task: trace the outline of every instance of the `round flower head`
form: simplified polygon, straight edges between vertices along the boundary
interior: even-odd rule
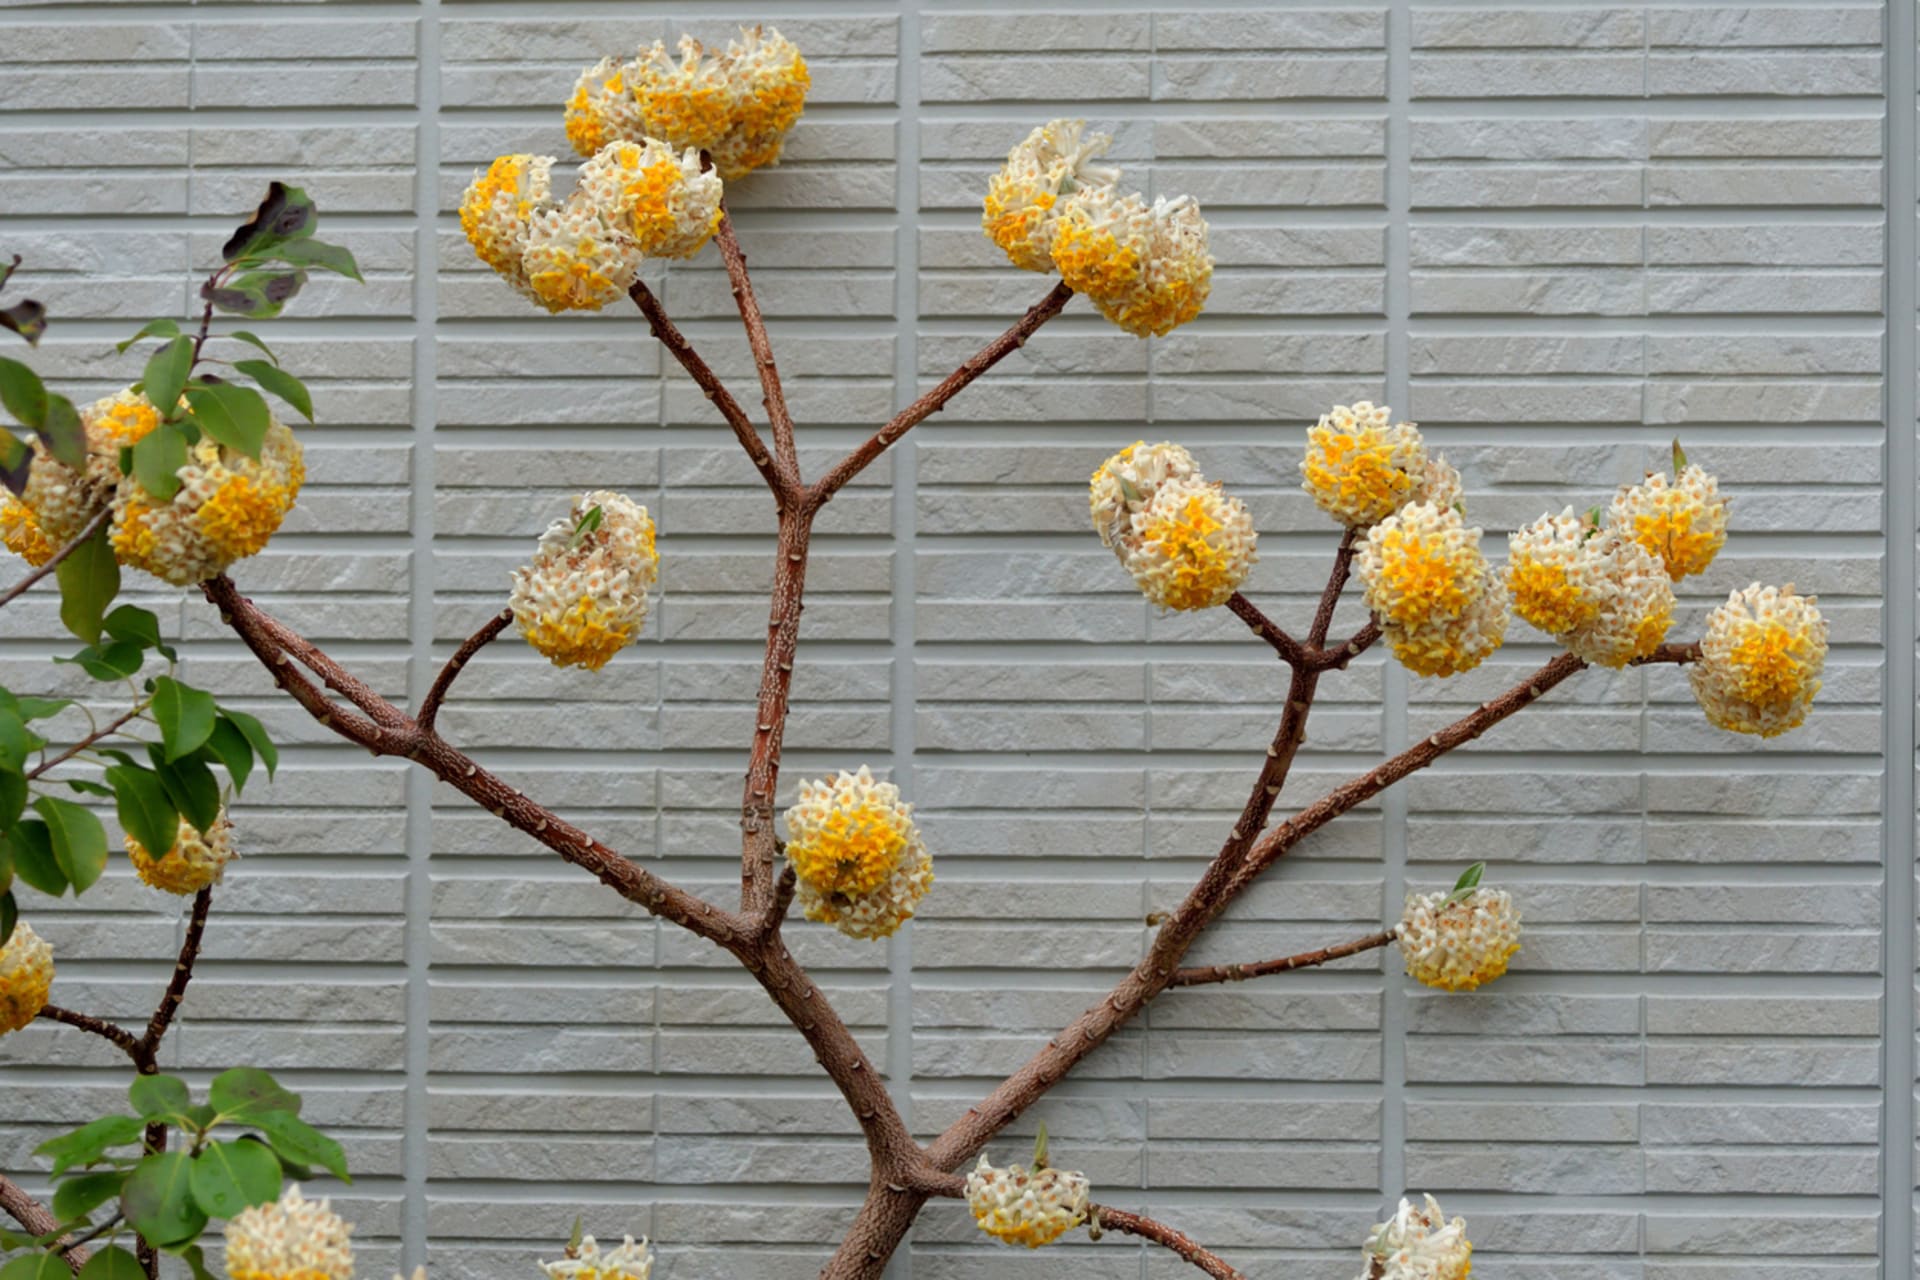
[[[25,921],[17,921],[13,933],[5,945],[0,947],[0,1034],[19,1030],[29,1025],[46,1005],[55,971],[51,945],[37,936]]]
[[[1365,602],[1385,626],[1416,628],[1457,618],[1480,597],[1489,570],[1479,547],[1480,529],[1466,527],[1457,510],[1412,502],[1370,529],[1360,551],[1357,569],[1365,585]]]
[[[620,139],[634,139],[644,135],[645,129],[639,106],[629,89],[626,67],[617,59],[608,57],[582,72],[566,105],[564,121],[568,140],[581,156],[593,156],[610,142]]]
[[[1586,551],[1593,557],[1595,596],[1600,604],[1591,621],[1560,637],[1569,651],[1587,662],[1617,670],[1652,653],[1666,636],[1676,604],[1671,582],[1660,562],[1637,543],[1610,531],[1598,534],[1585,544]]]
[[[576,192],[562,208],[544,208],[535,213],[522,261],[530,297],[551,313],[575,310],[597,310],[624,296],[638,273],[642,255],[637,241],[585,192]]]
[[[1189,451],[1169,441],[1148,445],[1143,441],[1137,441],[1106,460],[1091,476],[1089,500],[1092,522],[1102,541],[1124,560],[1127,551],[1122,540],[1130,529],[1130,515],[1150,502],[1160,486],[1170,481],[1202,478]]]
[[[1407,669],[1422,677],[1451,677],[1475,668],[1502,645],[1511,612],[1507,590],[1497,575],[1485,573],[1481,591],[1458,616],[1411,627],[1384,624],[1383,634],[1394,654]]]
[[[94,402],[79,410],[85,450],[85,466],[78,471],[53,457],[41,440],[34,438],[28,476],[21,501],[50,552],[71,541],[110,504],[120,479],[119,460],[122,450],[140,441],[160,423],[161,415],[143,394],[128,389]],[[22,527],[21,542],[31,547],[31,538]]]
[[[1515,613],[1536,629],[1559,637],[1591,624],[1598,616],[1609,590],[1592,525],[1574,515],[1570,506],[1558,516],[1546,514],[1510,535],[1506,577]]]
[[[354,1256],[348,1239],[352,1227],[330,1209],[329,1200],[309,1201],[303,1196],[297,1183],[289,1183],[276,1201],[247,1208],[229,1220],[224,1228],[226,1269],[232,1280],[351,1280]]]
[[[966,1201],[980,1229],[1006,1243],[1036,1248],[1050,1243],[1088,1219],[1091,1186],[1085,1174],[1048,1167],[1031,1172],[1017,1163],[1001,1169],[991,1166],[983,1152],[975,1169],[967,1176],[965,1188]]]
[[[1139,285],[1129,292],[1113,295],[1093,294],[1092,301],[1105,318],[1137,337],[1162,336],[1199,315],[1210,293],[1214,261],[1208,249],[1208,227],[1192,197],[1182,196],[1171,201],[1159,197],[1148,212],[1144,243],[1141,252],[1143,264]]]
[[[798,47],[771,28],[756,26],[742,29],[742,40],[730,41],[723,64],[733,92],[733,113],[729,131],[710,149],[715,166],[723,178],[731,181],[779,160],[786,135],[800,118],[812,79]]]
[[[1152,206],[1139,193],[1120,193],[1110,186],[1087,187],[1060,201],[1053,222],[1052,260],[1066,286],[1095,298],[1131,297],[1143,287],[1153,220]]]
[[[528,287],[523,261],[536,215],[551,207],[551,173],[554,157],[517,154],[495,158],[486,173],[476,175],[464,194],[459,210],[462,228],[479,258],[524,293]]]
[[[868,939],[888,936],[910,917],[932,882],[931,860],[910,810],[893,783],[876,781],[864,765],[855,773],[840,772],[825,780],[800,782],[798,800],[785,813],[788,835],[785,853],[799,880],[798,896],[807,918],[833,925],[848,936]]]
[[[1219,486],[1197,476],[1169,481],[1158,487],[1152,499],[1131,514],[1123,563],[1144,595],[1161,609],[1187,611],[1223,605],[1242,584],[1256,560],[1256,536],[1250,514],[1238,499],[1226,497]]]
[[[530,645],[559,667],[578,665],[596,671],[639,635],[648,612],[647,593],[657,580],[658,564],[654,524],[645,508],[612,491],[592,491],[576,500],[569,518],[555,521],[542,536],[529,565],[513,570],[510,604],[517,626]]]
[[[48,541],[31,509],[9,492],[0,501],[0,539],[9,550],[22,557],[32,566],[37,568],[47,563],[58,548]]]
[[[175,473],[183,483],[169,501],[158,500],[132,476],[123,477],[115,494],[111,542],[120,561],[176,585],[189,585],[225,572],[234,562],[262,551],[294,505],[305,477],[302,448],[290,429],[276,419],[271,422],[257,460],[203,436],[189,451],[188,462]]]
[[[1450,901],[1452,895],[1443,891],[1409,896],[1396,933],[1408,974],[1425,985],[1450,991],[1472,990],[1505,974],[1509,960],[1520,948],[1520,914],[1505,891],[1476,887],[1467,897]]]
[[[1417,1208],[1404,1197],[1394,1218],[1374,1226],[1363,1249],[1363,1271],[1355,1280],[1465,1280],[1469,1276],[1472,1247],[1465,1234],[1466,1224],[1460,1216],[1447,1221],[1435,1199],[1427,1194],[1424,1207]]]
[[[631,235],[643,256],[683,258],[695,256],[716,230],[721,216],[722,181],[715,172],[701,172],[698,152],[690,147],[680,154],[654,138],[641,145],[626,141],[611,142],[580,168],[579,189],[599,207],[609,224]]]
[[[1697,465],[1688,465],[1670,482],[1664,474],[1649,474],[1642,484],[1620,489],[1608,512],[1608,527],[1633,540],[1663,562],[1671,581],[1704,571],[1726,541],[1726,501],[1719,496],[1716,479]]]
[[[983,204],[982,227],[989,239],[1004,251],[1016,267],[1045,274],[1053,271],[1054,234],[1062,200],[1088,187],[1110,187],[1121,175],[1118,167],[1094,163],[1113,143],[1109,134],[1084,134],[1084,120],[1057,119],[1037,128],[1010,150],[1006,162],[990,181]]]
[[[653,1258],[648,1242],[644,1237],[637,1243],[631,1235],[625,1235],[620,1246],[602,1252],[593,1236],[587,1234],[571,1252],[572,1256],[553,1262],[540,1262],[540,1267],[551,1280],[651,1280]]]
[[[1711,613],[1701,645],[1701,656],[1688,670],[1695,696],[1711,723],[1725,730],[1773,737],[1802,724],[1820,687],[1828,643],[1828,625],[1816,607],[1816,597],[1795,595],[1792,584],[1780,589],[1753,583]]]
[[[625,78],[638,104],[641,122],[648,135],[664,139],[675,146],[710,147],[724,137],[731,125],[733,90],[718,60],[708,57],[702,44],[690,36],[682,36],[678,43],[679,60],[672,58],[663,41],[656,41],[625,68]]]
[[[1413,423],[1390,424],[1390,409],[1363,401],[1351,406],[1336,406],[1308,431],[1308,448],[1301,464],[1303,488],[1323,510],[1347,527],[1363,527],[1387,518],[1415,496],[1416,491],[1427,481],[1428,459],[1423,439]]]
[[[125,836],[125,844],[137,875],[146,885],[180,896],[192,895],[222,880],[226,863],[237,856],[232,839],[232,825],[224,807],[216,821],[202,834],[184,817],[179,819],[175,842],[169,851],[157,858],[130,833]]]

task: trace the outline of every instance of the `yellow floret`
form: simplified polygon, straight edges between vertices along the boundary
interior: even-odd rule
[[[32,566],[37,568],[47,563],[57,549],[46,539],[33,512],[10,492],[0,504],[0,539],[9,550],[22,557]]]

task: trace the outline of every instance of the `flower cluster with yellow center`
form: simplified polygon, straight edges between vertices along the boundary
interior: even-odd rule
[[[182,485],[168,501],[155,498],[132,476],[123,477],[113,499],[112,545],[120,561],[176,585],[189,585],[223,573],[235,562],[262,551],[294,505],[305,478],[302,448],[290,429],[276,419],[271,422],[256,460],[204,436],[190,448],[187,462],[176,473]]]
[[[1050,1243],[1087,1220],[1090,1200],[1090,1182],[1084,1174],[1046,1166],[1032,1172],[1017,1163],[1001,1169],[990,1165],[983,1152],[975,1169],[967,1175],[964,1198],[980,1229],[1006,1243],[1036,1248]]]
[[[1471,1268],[1472,1245],[1465,1235],[1466,1225],[1463,1218],[1446,1219],[1436,1200],[1428,1194],[1419,1208],[1403,1197],[1394,1218],[1374,1226],[1363,1248],[1363,1270],[1357,1280],[1467,1280]]]
[[[125,836],[125,844],[138,877],[149,886],[175,895],[188,896],[221,881],[226,864],[237,856],[232,837],[234,828],[224,807],[214,823],[202,834],[186,818],[180,818],[173,846],[157,858],[130,833]]]
[[[0,946],[0,1035],[27,1027],[48,1003],[51,984],[55,974],[52,946],[39,937],[25,921],[17,921],[13,933],[4,946]]]
[[[1443,462],[1431,469],[1424,439],[1413,423],[1391,423],[1391,409],[1362,401],[1351,406],[1335,405],[1308,433],[1308,446],[1300,466],[1304,489],[1317,505],[1346,527],[1367,527],[1391,516],[1407,503],[1424,498],[1438,506],[1453,506],[1459,499],[1459,474]]]
[[[1121,176],[1117,167],[1095,163],[1110,147],[1113,139],[1107,134],[1085,134],[1084,120],[1057,119],[1035,129],[1010,151],[1005,165],[991,178],[983,205],[982,226],[987,235],[1020,268],[1045,274],[1053,270],[1054,231],[1062,200],[1085,188],[1110,188]]]
[[[31,508],[8,491],[0,501],[0,540],[10,551],[26,560],[32,566],[37,568],[47,563],[58,548],[48,541]]]
[[[1642,484],[1620,489],[1608,511],[1608,527],[1637,543],[1662,562],[1672,582],[1704,571],[1727,540],[1727,502],[1719,496],[1716,479],[1697,465],[1686,465],[1671,482],[1663,473],[1650,473]]]
[[[1171,481],[1202,478],[1193,457],[1186,449],[1169,441],[1150,445],[1138,440],[1105,461],[1091,476],[1089,498],[1091,520],[1102,541],[1124,562],[1127,552],[1124,538],[1130,530],[1132,513],[1150,503],[1160,486]]]
[[[658,138],[675,148],[708,149],[721,178],[731,181],[779,160],[786,135],[801,116],[812,79],[798,48],[772,28],[748,27],[721,52],[713,53],[689,36],[679,40],[677,60],[659,40],[627,62],[606,59],[582,72],[566,106],[565,123],[568,140],[581,155],[592,156],[611,142]]]
[[[1472,990],[1503,975],[1520,945],[1520,914],[1506,891],[1476,887],[1464,897],[1443,891],[1409,896],[1395,935],[1409,975],[1425,985],[1450,991]]]
[[[1479,546],[1481,530],[1467,527],[1457,509],[1414,501],[1370,528],[1360,550],[1357,569],[1365,587],[1365,596],[1396,656],[1408,669],[1424,676],[1453,676],[1476,667],[1503,643],[1510,604],[1505,586],[1488,566]]]
[[[1108,458],[1092,475],[1089,488],[1090,516],[1104,544],[1113,550],[1144,595],[1162,609],[1186,611],[1217,606],[1231,597],[1255,564],[1257,536],[1245,506],[1205,479],[1188,450],[1170,442],[1136,443]]]
[[[44,563],[62,546],[73,539],[109,504],[120,481],[119,458],[121,450],[138,442],[160,422],[160,414],[142,393],[127,389],[94,402],[79,410],[86,456],[85,467],[79,471],[54,458],[40,439],[33,440],[27,481],[19,498],[9,497],[0,509],[0,533],[8,548],[37,566]]]
[[[1726,730],[1772,737],[1802,725],[1822,682],[1829,630],[1813,596],[1797,596],[1791,583],[1780,589],[1755,583],[1731,594],[1727,602],[1712,611],[1701,644],[1701,655],[1688,672],[1695,696],[1711,723]]]
[[[603,1251],[592,1235],[586,1235],[563,1259],[539,1264],[550,1280],[650,1280],[654,1261],[649,1243],[644,1237],[638,1242],[628,1234],[619,1246]]]
[[[1559,637],[1590,625],[1598,615],[1607,589],[1599,555],[1590,547],[1595,531],[1590,523],[1575,516],[1569,506],[1558,517],[1547,513],[1510,535],[1506,576],[1514,613],[1538,630]]]
[[[679,153],[661,141],[650,138],[641,143],[623,140],[611,142],[580,167],[579,187],[599,209],[617,211],[616,225],[632,237],[644,257],[692,258],[709,240],[720,222],[723,185],[718,173],[701,171],[698,152],[690,147]]]
[[[592,491],[577,499],[568,518],[553,522],[540,539],[530,563],[513,571],[509,604],[517,625],[529,644],[558,667],[579,666],[595,671],[639,636],[648,612],[648,592],[657,581],[659,561],[655,527],[645,507],[611,491]]]
[[[851,938],[874,939],[890,936],[911,916],[933,881],[931,858],[908,806],[893,783],[876,781],[864,764],[856,773],[840,772],[824,780],[800,782],[796,803],[784,812],[787,828],[786,856],[798,879],[797,897],[808,919],[830,924]]]
[[[496,157],[484,174],[476,174],[463,196],[459,211],[462,228],[478,257],[523,293],[528,288],[523,262],[536,212],[551,207],[551,173],[554,157],[515,154]]]
[[[1602,531],[1582,543],[1582,554],[1588,557],[1591,597],[1598,606],[1590,620],[1558,638],[1570,652],[1589,663],[1617,670],[1652,653],[1663,640],[1672,622],[1675,598],[1671,582],[1661,562],[1638,544],[1612,531]]]
[[[289,1183],[277,1201],[249,1207],[229,1220],[224,1229],[226,1270],[232,1280],[350,1280],[353,1273],[353,1253],[348,1239],[352,1227],[331,1210],[329,1200],[309,1201],[303,1196],[297,1183]]]
[[[534,211],[521,264],[526,282],[526,296],[549,312],[597,311],[625,296],[638,274],[643,256],[638,243],[622,224],[623,220],[612,210],[600,205],[586,192],[577,190],[561,207],[547,206]]]

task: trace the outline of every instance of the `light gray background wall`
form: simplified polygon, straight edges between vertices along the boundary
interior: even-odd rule
[[[1140,436],[1181,439],[1254,507],[1264,538],[1253,594],[1299,620],[1334,540],[1294,484],[1303,426],[1329,402],[1382,398],[1417,419],[1466,474],[1473,514],[1494,533],[1637,477],[1677,431],[1734,493],[1735,538],[1685,597],[1680,636],[1727,590],[1759,577],[1819,592],[1836,647],[1816,720],[1766,747],[1709,731],[1675,672],[1594,673],[1301,850],[1206,947],[1207,959],[1245,959],[1355,936],[1475,856],[1521,898],[1531,931],[1514,975],[1476,997],[1440,998],[1366,962],[1165,999],[1038,1111],[1105,1199],[1164,1212],[1260,1275],[1346,1280],[1367,1223],[1409,1186],[1469,1215],[1489,1280],[1838,1280],[1907,1274],[1913,1253],[1914,9],[1858,3],[1115,5],[496,3],[0,4],[0,241],[59,320],[38,363],[78,395],[134,376],[109,346],[152,313],[182,313],[194,274],[272,176],[303,182],[370,273],[365,289],[316,280],[279,338],[319,394],[309,494],[241,584],[398,696],[501,602],[507,570],[581,486],[620,486],[660,515],[666,590],[646,641],[597,677],[557,674],[509,639],[474,666],[445,727],[530,791],[679,878],[724,888],[770,550],[768,507],[722,428],[628,313],[556,320],[532,313],[475,264],[448,212],[474,168],[509,150],[565,152],[558,105],[581,64],[654,38],[766,16],[805,47],[817,85],[785,164],[731,192],[815,468],[1045,290],[1002,264],[976,228],[985,175],[1034,123],[1079,113],[1112,130],[1138,183],[1205,203],[1221,268],[1208,314],[1170,339],[1142,345],[1079,306],[832,506],[816,560],[787,776],[871,761],[918,801],[941,878],[919,922],[888,946],[858,946],[809,925],[793,934],[925,1131],[940,1126],[1127,965],[1228,822],[1281,697],[1275,665],[1226,618],[1154,618],[1085,527],[1083,481],[1105,453]],[[580,1211],[595,1232],[653,1232],[667,1277],[809,1277],[860,1191],[861,1146],[800,1044],[738,974],[426,782],[337,747],[279,704],[198,601],[161,595],[195,680],[255,709],[298,747],[238,816],[247,858],[230,878],[169,1064],[195,1076],[244,1060],[285,1072],[350,1146],[363,1275],[427,1256],[437,1278],[525,1276]],[[1412,740],[1541,659],[1545,650],[1517,626],[1513,645],[1472,677],[1426,684],[1371,659],[1328,686],[1286,805]],[[171,908],[118,872],[77,907],[28,904],[59,952],[62,1001],[128,1017],[151,1004],[180,925]],[[21,1171],[41,1136],[109,1106],[124,1083],[110,1054],[62,1029],[0,1041],[0,1166]],[[950,1204],[929,1211],[899,1277],[1173,1277],[1175,1262],[1115,1240],[1032,1255],[988,1247]],[[666,303],[744,393],[752,380],[713,253],[665,276]],[[51,606],[8,609],[0,661],[8,685],[43,679]]]

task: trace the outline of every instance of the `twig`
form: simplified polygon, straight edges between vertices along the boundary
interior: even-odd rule
[[[1226,607],[1244,622],[1254,634],[1270,645],[1282,660],[1293,666],[1300,666],[1308,661],[1309,655],[1294,638],[1272,621],[1243,594],[1237,592],[1226,602]]]
[[[1245,1275],[1180,1231],[1143,1215],[1096,1204],[1090,1206],[1090,1229],[1112,1230],[1134,1235],[1168,1249],[1216,1280],[1246,1280]]]
[[[1336,553],[1333,568],[1315,614],[1307,643],[1317,649],[1324,646],[1339,600],[1350,574],[1356,543],[1362,531],[1356,527],[1349,527],[1344,532]]]
[[[114,1229],[123,1219],[123,1213],[117,1211],[111,1216],[79,1235],[65,1238],[50,1251],[58,1255],[67,1254],[79,1245],[92,1241]]]
[[[781,514],[766,649],[756,702],[754,731],[751,741],[742,798],[741,911],[751,913],[767,909],[773,894],[773,867],[776,860],[773,800],[777,790],[780,754],[790,705],[790,689],[798,644],[809,550],[811,521],[818,508],[809,503]]]
[[[89,539],[112,515],[111,507],[102,507],[76,536],[61,547],[44,563],[31,571],[21,580],[0,594],[0,608],[5,606],[55,570],[77,547]]]
[[[5,1175],[0,1173],[0,1207],[29,1233],[35,1236],[45,1236],[56,1230],[59,1225],[50,1212],[16,1183]],[[90,1256],[88,1251],[75,1247],[81,1242],[63,1236],[61,1253],[74,1274],[78,1275]]]
[[[68,749],[38,765],[25,775],[29,781],[37,778],[101,740],[111,735],[141,715],[148,705],[148,701],[143,699],[130,710],[104,727],[94,729],[84,738]]]
[[[780,930],[797,890],[797,875],[792,865],[787,865],[775,882],[772,896],[760,919],[760,931],[767,936]]]
[[[454,681],[472,658],[489,643],[500,635],[513,620],[512,610],[503,610],[467,639],[449,659],[440,672],[422,702],[415,719],[422,732],[433,732],[438,712]]]
[[[50,1004],[40,1010],[38,1017],[77,1028],[110,1041],[137,1062],[139,1055],[139,1040],[131,1033],[117,1025],[97,1017]]]
[[[1074,293],[1063,283],[1058,283],[1041,301],[1029,309],[1021,319],[907,407],[821,477],[811,490],[816,502],[825,503],[910,428],[939,410],[974,380],[1028,340],[1041,326],[1061,312]]]
[[[204,936],[210,905],[211,885],[199,890],[194,899],[188,924],[173,974],[139,1044],[146,1066],[150,1065],[186,993]]]
[[[668,317],[659,301],[644,284],[636,281],[628,294],[648,321],[653,335],[693,379],[727,422],[779,503],[784,507],[789,501],[789,488],[775,467],[774,460],[745,412],[706,362],[695,352],[687,339]]]
[[[1324,670],[1343,670],[1353,658],[1362,653],[1380,638],[1382,630],[1377,619],[1370,617],[1368,622],[1345,643],[1329,648],[1320,648],[1315,651],[1316,658]]]
[[[1395,940],[1396,932],[1392,929],[1354,941],[1256,963],[1191,967],[1176,969],[1168,982],[1169,987],[1194,986],[1214,983],[1235,982],[1319,965],[1388,945]]]
[[[746,256],[739,246],[724,198],[721,202],[721,216],[714,238],[726,266],[736,306],[745,329],[763,392],[763,405],[767,413],[774,440],[776,468],[788,488],[798,489],[801,485],[793,420],[787,407],[763,317],[746,266]],[[710,167],[710,157],[702,153],[702,169]]]

